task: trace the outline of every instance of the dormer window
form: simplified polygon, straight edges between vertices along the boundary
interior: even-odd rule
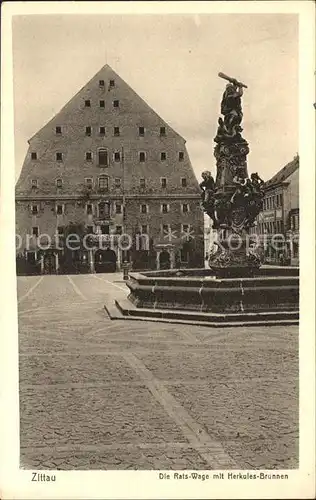
[[[56,126],[55,131],[56,135],[60,135],[62,134],[62,130],[61,126]]]
[[[37,160],[37,153],[35,152],[31,152],[31,159],[33,160]]]

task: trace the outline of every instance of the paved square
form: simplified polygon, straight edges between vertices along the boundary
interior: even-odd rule
[[[260,327],[224,329],[138,321],[110,321],[103,307],[105,299],[123,298],[128,292],[120,274],[18,277],[20,368],[20,417],[21,467],[29,469],[145,469],[286,469],[298,467],[298,327]]]

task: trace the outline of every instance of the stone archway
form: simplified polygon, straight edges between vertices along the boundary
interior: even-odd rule
[[[171,265],[171,259],[169,251],[165,250],[162,250],[159,255],[159,268],[162,269],[170,269]]]

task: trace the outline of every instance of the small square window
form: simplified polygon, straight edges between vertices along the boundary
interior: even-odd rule
[[[183,161],[184,159],[184,152],[179,152],[179,161]]]
[[[37,179],[32,179],[31,184],[32,188],[36,188],[38,187],[38,183]]]
[[[160,127],[160,136],[166,136],[166,128],[164,127]]]
[[[58,188],[62,188],[63,183],[62,179],[57,179],[56,182],[56,187]]]
[[[104,87],[105,85],[105,84],[104,80],[99,80],[99,87]]]
[[[161,178],[161,186],[162,188],[166,188],[167,184],[167,179],[165,178]]]
[[[116,214],[121,214],[122,212],[122,205],[120,203],[116,203],[115,208]]]
[[[139,155],[139,161],[141,162],[145,162],[145,152],[140,152]]]
[[[187,187],[187,179],[183,177],[181,179],[181,186],[183,187]]]
[[[86,152],[86,161],[92,161],[92,153],[90,152]]]
[[[99,103],[100,108],[105,108],[105,101],[104,100],[100,100]]]
[[[145,131],[144,127],[139,127],[139,136],[144,137],[145,133]]]
[[[58,152],[57,154],[56,152],[56,161],[62,162],[63,161],[63,157],[62,153]]]
[[[118,127],[114,127],[114,136],[120,136],[120,128]]]
[[[102,125],[99,129],[99,134],[102,136],[106,135],[105,134],[105,127],[103,126]]]
[[[141,188],[145,188],[146,186],[146,182],[145,178],[140,178],[140,186]]]
[[[32,214],[34,215],[38,214],[38,205],[32,205]]]
[[[122,234],[122,226],[121,225],[117,225],[116,228],[116,233],[120,235]]]
[[[40,236],[39,235],[39,230],[38,226],[34,226],[33,228],[32,226],[32,235],[36,237]]]
[[[56,134],[56,135],[60,135],[62,134],[62,130],[61,126],[56,126],[55,130]]]
[[[115,108],[119,108],[119,100],[114,100],[113,103],[113,107]]]
[[[114,161],[116,162],[120,162],[121,158],[120,152],[115,152],[114,155]]]
[[[89,100],[85,100],[85,107],[91,107],[91,101]]]
[[[116,87],[115,86],[115,80],[111,79],[109,83],[109,87],[112,88]]]
[[[141,207],[141,213],[146,214],[147,212],[147,206],[146,204],[142,204]]]
[[[115,188],[120,188],[121,186],[121,178],[115,178]]]
[[[165,161],[166,159],[166,152],[161,152],[161,161]]]
[[[91,178],[85,178],[85,184],[88,189],[92,189],[93,185],[93,179]]]
[[[162,204],[162,213],[168,213],[168,205],[166,204]]]
[[[57,231],[58,231],[58,235],[63,235],[64,233],[64,226],[58,226]]]
[[[91,136],[91,132],[92,132],[91,126],[86,126],[85,129],[85,135],[87,136]]]
[[[56,208],[56,213],[59,215],[63,214],[63,205],[57,205]]]
[[[31,152],[31,159],[33,160],[37,160],[37,153],[35,152]]]
[[[91,215],[93,213],[93,209],[92,204],[87,204],[86,209],[87,214]]]

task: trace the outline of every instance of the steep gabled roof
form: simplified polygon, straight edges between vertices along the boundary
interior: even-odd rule
[[[176,131],[164,120],[161,117],[144,99],[138,95],[133,88],[129,85],[107,64],[106,64],[82,87],[80,89],[56,114],[28,140],[29,143],[35,137],[46,127],[60,115],[70,107],[72,102],[87,88],[88,88],[97,81],[100,77],[104,77],[104,72],[106,71],[109,78],[119,79],[134,95],[145,106],[150,109],[151,112],[156,115],[159,120],[164,124],[175,134],[181,139],[186,140]]]
[[[272,187],[283,182],[299,168],[299,155],[295,156],[293,160],[287,164],[270,179],[264,184],[264,188],[267,189]]]

